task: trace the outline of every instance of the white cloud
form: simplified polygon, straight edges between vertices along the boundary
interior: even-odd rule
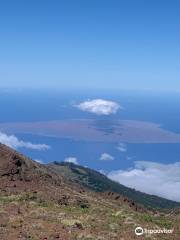
[[[163,197],[171,200],[180,201],[180,162],[169,164],[165,164],[153,162],[143,161],[136,161],[134,169],[126,170],[121,170],[113,171],[108,174],[108,177],[115,181],[116,181],[124,185],[146,193],[155,195]]]
[[[77,158],[73,157],[67,157],[69,158],[65,158],[64,161],[64,162],[75,163],[73,164],[78,164]]]
[[[101,169],[100,168],[99,173],[100,173],[104,175],[108,174],[107,173],[105,170]]]
[[[84,111],[93,113],[99,115],[106,115],[115,114],[119,108],[121,108],[119,104],[115,102],[111,101],[109,101],[101,99],[93,99],[95,100],[90,100],[83,102],[78,105],[74,105],[77,107],[81,110]]]
[[[117,147],[117,149],[121,152],[127,152],[127,146],[123,143],[119,143]]]
[[[101,153],[100,160],[105,161],[110,161],[114,160],[114,157],[111,155],[107,153],[103,153],[102,155]]]
[[[8,135],[4,133],[0,132],[0,143],[4,144],[10,147],[15,149],[20,148],[26,148],[36,150],[46,150],[50,149],[50,146],[49,146],[45,144],[34,144],[30,142],[25,142],[21,140],[19,140],[16,136],[12,135]]]
[[[39,163],[43,164],[43,161],[39,159],[35,159],[33,160]]]

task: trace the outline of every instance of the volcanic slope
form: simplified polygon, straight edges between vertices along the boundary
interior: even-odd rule
[[[66,240],[87,240],[91,239],[108,240],[122,240],[137,239],[133,229],[139,226],[149,229],[155,229],[162,228],[173,229],[174,231],[171,235],[165,234],[160,234],[156,235],[156,239],[179,239],[180,214],[178,208],[167,211],[149,210],[124,196],[111,191],[99,192],[82,184],[75,179],[73,180],[64,176],[64,170],[60,171],[58,167],[46,165],[38,163],[10,148],[4,145],[0,144],[0,240],[23,240],[27,239],[40,240],[53,240],[57,239]],[[144,235],[137,238],[140,239],[152,239],[150,236]]]

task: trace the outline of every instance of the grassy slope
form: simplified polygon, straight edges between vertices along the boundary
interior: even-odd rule
[[[85,209],[77,206],[73,206],[69,205],[65,206],[56,204],[54,202],[42,201],[39,199],[31,196],[31,194],[23,193],[17,195],[3,196],[0,194],[0,240],[18,239],[45,240],[43,239],[53,240],[57,239],[64,240],[125,240],[133,239],[146,240],[154,239],[161,240],[167,240],[171,239],[178,240],[180,232],[179,223],[179,215],[174,215],[163,213],[154,214],[151,212],[141,212],[135,211],[127,205],[123,204],[118,206],[116,203],[100,197],[94,198],[93,196],[87,195],[88,200],[90,203],[90,207]],[[140,237],[135,237],[134,229],[138,226],[149,229],[165,228],[170,229],[174,228],[174,232],[172,235],[164,234],[159,234],[151,237],[146,234]]]

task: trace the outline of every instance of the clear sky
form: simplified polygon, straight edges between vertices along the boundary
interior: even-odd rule
[[[0,86],[13,86],[22,87],[26,86],[39,87],[82,88],[87,87],[125,89],[180,90],[180,1],[176,0],[56,0],[2,0],[0,3]]]

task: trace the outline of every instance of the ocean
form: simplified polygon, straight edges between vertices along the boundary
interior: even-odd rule
[[[107,135],[112,121],[113,123],[120,120],[128,120],[155,123],[160,125],[164,129],[180,135],[180,97],[178,94],[162,93],[123,91],[118,92],[114,91],[109,92],[107,91],[102,92],[97,90],[92,92],[88,91],[80,91],[44,90],[1,89],[0,94],[0,107],[1,111],[0,118],[0,123],[24,123],[29,122],[34,123],[39,122],[78,120],[89,119],[98,122],[98,127],[103,125],[103,130]],[[110,142],[98,141],[86,138],[86,140],[73,138],[65,136],[54,136],[31,133],[24,133],[10,130],[6,131],[0,126],[0,131],[7,134],[14,134],[20,140],[37,144],[46,144],[52,147],[48,150],[41,151],[25,148],[19,148],[18,150],[36,160],[46,163],[52,161],[62,161],[67,158],[72,157],[76,158],[79,164],[85,166],[98,170],[102,170],[105,172],[121,169],[129,169],[133,167],[135,161],[149,161],[167,164],[180,161],[180,143],[177,142],[173,143],[143,143],[119,142],[125,146],[122,151],[118,150],[118,142]],[[79,110],[75,106],[79,103],[89,99],[104,99],[114,101],[120,104],[123,107],[117,113],[107,116],[101,116]],[[107,153],[113,157],[113,160],[105,161],[100,160],[102,153]]]

